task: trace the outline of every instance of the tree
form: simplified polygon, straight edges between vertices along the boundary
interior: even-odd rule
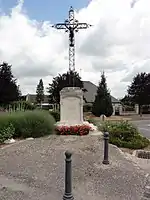
[[[7,105],[12,102],[14,101],[18,101],[20,97],[21,93],[19,89],[19,87],[16,83],[16,80],[13,75],[11,69],[11,65],[10,65],[7,63],[3,62],[0,66],[0,104],[3,105]]]
[[[147,105],[150,104],[150,73],[141,72],[143,73],[139,73],[134,77],[132,82],[130,86],[129,86],[127,91],[129,96],[135,104],[139,104],[140,109],[143,105]]]
[[[109,92],[107,88],[106,79],[104,73],[102,73],[101,77],[101,81],[99,83],[98,90],[97,88],[97,93],[95,97],[95,100],[93,104],[92,113],[96,116],[98,117],[103,114],[104,115],[107,117],[111,116],[113,112],[112,102],[111,101],[111,97]]]
[[[77,72],[73,71],[68,71],[68,72],[61,75],[60,73],[58,76],[54,77],[51,84],[50,83],[48,88],[49,98],[49,102],[52,103],[59,103],[60,101],[60,91],[65,87],[78,87],[83,88],[83,81],[82,83],[81,78]]]
[[[121,100],[120,98],[120,102],[124,105],[131,106],[135,105],[134,104],[131,97],[129,95],[125,95]]]
[[[44,88],[43,81],[44,80],[40,79],[36,89],[36,102],[42,105],[42,103],[44,100]]]

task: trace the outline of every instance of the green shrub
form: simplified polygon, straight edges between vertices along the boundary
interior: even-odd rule
[[[109,142],[112,144],[117,145],[115,146],[122,147],[132,149],[142,149],[146,147],[150,144],[149,140],[147,138],[143,137],[140,135],[139,136],[134,138],[130,141],[124,141],[116,137],[112,137],[110,136]]]
[[[54,132],[54,128],[55,121],[53,117],[47,112],[43,111],[38,111],[34,110],[36,111],[15,112],[10,113],[6,113],[0,116],[0,132],[4,132],[4,130],[7,134],[6,135],[8,139],[8,137],[12,136],[15,138],[20,138],[35,137],[39,137],[51,134]],[[9,136],[8,132],[9,133],[11,133],[10,136]],[[12,132],[10,131],[11,129],[12,131]]]
[[[10,123],[10,124],[5,125],[7,124],[4,125],[3,123],[4,126],[2,126],[2,125],[1,123],[0,132],[0,143],[3,143],[5,140],[10,139],[12,138],[15,132],[15,130],[14,126]]]
[[[99,130],[103,131],[104,133],[105,131],[109,132],[110,135],[109,140],[110,143],[115,145],[119,147],[121,147],[133,149],[141,149],[147,147],[150,143],[150,141],[146,138],[141,136],[139,132],[136,127],[127,121],[114,122],[106,121],[108,122],[103,122],[102,124],[98,126]]]
[[[50,115],[52,115],[54,118],[56,122],[60,121],[60,112],[58,111],[49,111]]]
[[[27,111],[23,112],[13,113],[10,115],[10,120],[13,125],[14,125],[15,129],[15,137],[19,137],[23,138],[32,137],[36,138],[37,137],[41,137],[47,135],[52,134],[54,130],[54,126],[55,122],[54,118],[46,112],[42,111]]]

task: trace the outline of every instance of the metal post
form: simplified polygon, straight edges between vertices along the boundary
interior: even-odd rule
[[[110,133],[106,132],[104,134],[104,159],[102,163],[106,165],[108,165],[109,164],[108,155],[109,139],[109,134]]]
[[[71,160],[72,153],[68,151],[66,151],[65,154],[66,158],[65,161],[65,192],[63,196],[63,200],[73,200],[74,198],[72,194],[72,166],[71,162],[72,164],[72,158]]]

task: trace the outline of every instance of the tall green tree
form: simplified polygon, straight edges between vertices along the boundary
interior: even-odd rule
[[[42,105],[42,103],[44,100],[44,86],[43,81],[44,80],[40,79],[36,89],[36,102]]]
[[[68,71],[68,72],[61,75],[60,73],[58,76],[54,77],[51,84],[50,83],[48,88],[49,98],[49,102],[52,103],[59,103],[60,101],[60,91],[65,87],[78,87],[83,88],[83,82],[81,81],[81,77],[79,75],[76,71]]]
[[[8,105],[10,103],[14,101],[18,101],[20,97],[21,93],[19,89],[19,87],[16,83],[16,79],[14,77],[12,73],[11,67],[12,66],[7,63],[3,62],[0,66],[0,105]]]
[[[127,91],[129,96],[135,104],[139,104],[140,108],[144,105],[146,105],[150,104],[150,73],[141,72],[143,73],[139,73],[135,76],[134,77],[132,81],[130,86],[129,86]]]
[[[107,88],[106,80],[104,72],[103,72],[101,76],[101,81],[99,83],[98,90],[97,88],[97,93],[95,97],[95,100],[93,104],[92,112],[95,116],[99,117],[101,115],[105,115],[107,117],[111,116],[113,112],[112,102],[111,101],[111,97],[109,92]]]

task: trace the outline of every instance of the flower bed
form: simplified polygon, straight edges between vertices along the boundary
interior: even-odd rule
[[[127,121],[120,121],[116,122],[110,121],[105,121],[98,125],[98,129],[103,132],[109,132],[109,141],[110,143],[115,145],[119,147],[133,149],[142,149],[150,145],[150,141],[146,138],[142,136],[136,127],[131,123]]]
[[[77,125],[73,126],[58,126],[55,128],[56,134],[61,135],[77,135],[81,136],[89,134],[89,132],[91,129],[92,128],[88,125]]]

